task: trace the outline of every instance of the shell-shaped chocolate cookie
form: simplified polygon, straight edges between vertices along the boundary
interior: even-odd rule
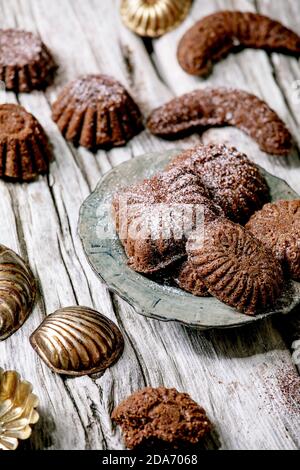
[[[123,145],[140,132],[143,128],[141,113],[137,105],[124,87],[117,81],[111,77],[104,75],[85,75],[66,85],[52,106],[52,117],[67,140],[71,141],[76,145],[81,145],[89,149],[103,148]]]
[[[21,106],[14,104],[4,104],[0,106],[0,177],[12,181],[26,182],[35,179],[40,174],[48,173],[49,164],[52,158],[49,142],[44,130],[36,118]]]
[[[130,29],[141,36],[154,37],[158,37],[175,28],[184,20],[191,6],[192,0],[122,0],[121,7],[121,14],[124,24]]]
[[[186,261],[180,265],[176,274],[174,278],[175,283],[182,289],[196,296],[201,297],[209,297],[210,295],[206,286],[199,274],[196,268],[195,268],[190,261]]]
[[[12,250],[0,244],[0,340],[6,339],[22,326],[32,310],[36,294],[36,284],[32,273],[29,268],[21,258]]]
[[[283,271],[280,263],[270,251],[245,228],[226,219],[221,218],[206,225],[203,236],[196,233],[190,238],[187,244],[187,251],[189,259],[211,294],[223,302],[243,313],[250,315],[254,315],[274,306],[284,287],[284,280]]]
[[[124,342],[122,334],[116,325],[110,320],[100,313],[87,307],[75,306],[60,309],[48,316],[31,336],[30,339],[31,345],[41,358],[54,372],[65,375],[74,376],[88,375],[102,372],[116,362],[121,355],[124,347]]]
[[[14,29],[9,29],[5,30],[0,30],[0,80],[5,83],[6,89],[18,92],[29,92],[34,89],[44,88],[47,84],[53,72],[57,67],[49,51],[39,37],[33,33]]]

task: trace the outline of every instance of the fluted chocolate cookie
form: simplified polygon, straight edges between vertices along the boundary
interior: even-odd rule
[[[300,282],[300,200],[283,200],[270,204],[266,204],[261,211],[255,213],[245,227],[268,248],[273,252],[277,259],[281,261],[291,278]]]
[[[283,271],[280,263],[270,251],[246,229],[239,225],[233,223],[227,219],[218,219],[208,224],[205,228],[204,237],[199,239],[196,233],[192,235],[187,244],[187,251],[189,259],[208,289],[209,293],[228,305],[245,314],[254,315],[274,306],[283,289],[284,282]]]
[[[48,139],[42,127],[35,117],[29,113],[21,106],[13,104],[0,105],[0,178],[4,178],[13,181],[30,181],[36,178],[40,174],[47,173],[52,156]]]
[[[14,29],[8,29],[6,30],[0,30],[0,80],[4,82],[7,89],[19,92],[28,92],[34,89],[42,88],[46,86],[52,76],[53,72],[57,67],[48,49],[39,37],[33,33]]]
[[[243,223],[247,221],[253,213],[261,208],[267,202],[269,202],[269,189],[265,179],[256,165],[249,160],[246,155],[233,148],[222,145],[212,145],[201,145],[193,149],[185,151],[171,162],[168,168],[180,167],[187,170],[198,176],[203,186],[205,187],[213,201],[222,208],[226,216],[235,222]]]
[[[87,148],[92,149],[125,145],[128,141],[140,132],[143,128],[141,113],[137,105],[124,87],[113,78],[105,75],[84,75],[65,86],[52,107],[52,115],[53,119],[66,139],[71,141],[76,145],[81,145]]]
[[[287,155],[292,147],[292,136],[282,120],[265,102],[254,95],[238,89],[224,88],[212,88],[208,87],[188,93],[174,99],[152,112],[147,123],[149,130],[154,134],[164,138],[177,138],[195,132],[201,132],[210,127],[227,125],[239,128],[255,140],[263,151],[275,155]]]
[[[170,443],[175,447],[181,444],[196,444],[201,441],[206,434],[211,430],[211,424],[204,410],[185,393],[180,393],[175,389],[168,389],[163,387],[155,388],[148,387],[134,393],[120,404],[112,413],[112,418],[117,424],[121,426],[127,448],[133,449],[139,446],[147,445],[147,441],[152,441]]]
[[[210,73],[215,63],[236,49],[247,48],[263,49],[269,52],[280,52],[300,56],[300,37],[294,32],[282,25],[281,23],[270,18],[256,13],[233,11],[220,11],[203,18],[187,31],[181,40],[178,47],[177,55],[179,63],[186,72],[193,75],[205,76]]]

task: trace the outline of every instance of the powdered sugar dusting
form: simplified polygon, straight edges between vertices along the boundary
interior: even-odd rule
[[[30,32],[12,29],[0,30],[0,63],[4,66],[13,66],[17,65],[22,66],[39,59],[39,55],[42,53],[43,43],[39,37]]]
[[[237,127],[257,141],[262,150],[271,154],[286,155],[291,150],[292,138],[290,133],[283,122],[273,110],[263,101],[254,95],[242,90],[222,87],[216,88],[208,87],[204,89],[199,89],[176,98],[165,105],[153,111],[148,121],[148,126],[151,132],[162,137],[175,137],[183,133],[190,133],[203,130],[208,127],[229,125]]]
[[[99,100],[107,107],[115,106],[124,102],[127,98],[128,94],[124,87],[117,81],[106,75],[85,75],[73,81],[69,87],[69,94],[79,103],[92,105],[96,105]]]

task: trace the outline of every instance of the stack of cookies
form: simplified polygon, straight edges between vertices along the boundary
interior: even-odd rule
[[[135,271],[148,275],[172,271],[174,279],[179,287],[197,296],[212,296],[243,313],[253,315],[272,308],[282,293],[286,278],[300,279],[300,201],[280,201],[271,205],[268,185],[258,167],[236,149],[221,145],[200,146],[184,152],[171,161],[164,171],[147,180],[118,192],[113,198],[113,209],[117,230],[127,255],[129,264]]]

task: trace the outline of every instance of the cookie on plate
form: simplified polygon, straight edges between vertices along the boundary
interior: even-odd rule
[[[188,261],[184,261],[177,269],[177,273],[173,278],[175,282],[181,289],[194,295],[200,297],[206,297],[210,296],[210,295],[206,286],[199,274],[196,268]]]
[[[234,222],[244,223],[248,221],[251,215],[262,207],[270,198],[268,185],[265,179],[256,165],[249,160],[245,154],[241,153],[236,149],[222,145],[212,145],[201,145],[193,149],[184,152],[171,161],[168,168],[178,167],[188,170],[197,175],[201,182],[208,192],[215,203],[222,208],[226,216]]]
[[[204,236],[198,237],[196,232],[191,236],[187,244],[187,251],[189,260],[197,271],[210,293],[221,301],[243,313],[250,315],[254,315],[274,306],[283,289],[284,283],[283,271],[280,263],[270,251],[245,228],[226,219],[218,219],[205,226]]]
[[[52,56],[46,46],[38,36],[30,32],[13,29],[2,30],[0,32],[0,80],[4,82],[7,90],[12,90],[16,92],[29,92],[34,89],[44,88],[52,77],[54,71],[57,67]]]
[[[256,212],[247,223],[246,228],[252,232],[254,236],[260,240],[265,246],[271,250],[278,260],[280,260],[291,278],[300,282],[300,200],[281,200],[274,203],[266,204],[261,211]]]
[[[206,434],[211,430],[211,424],[204,410],[185,393],[180,393],[175,389],[169,389],[162,387],[156,388],[148,387],[134,393],[120,404],[112,413],[112,420],[121,426],[127,448],[132,449],[146,445],[148,441],[163,442],[171,444],[175,447],[181,444],[196,444],[201,441]]]
[[[128,263],[135,271],[150,274],[165,268],[185,255],[185,244],[188,236],[196,226],[200,226],[204,220],[210,220],[223,214],[222,209],[209,199],[207,191],[201,184],[199,178],[187,169],[178,167],[158,174],[151,179],[145,180],[141,183],[121,190],[113,198],[113,209],[116,228],[128,258]]]
[[[115,79],[106,75],[85,75],[73,81],[65,86],[52,106],[52,117],[67,140],[71,141],[76,145],[81,145],[89,149],[93,149],[126,145],[129,140],[139,133],[143,128],[141,113],[137,105],[124,87]]]

